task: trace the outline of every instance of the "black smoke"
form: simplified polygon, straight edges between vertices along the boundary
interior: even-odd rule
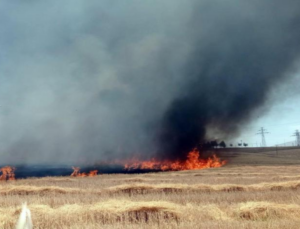
[[[300,41],[300,2],[295,0],[282,1],[278,0],[253,1],[243,0],[193,0],[189,1],[175,0],[128,1],[118,0],[66,0],[63,4],[60,0],[32,1],[1,1],[0,6],[0,154],[2,163],[87,163],[131,157],[137,155],[150,158],[154,155],[164,158],[183,158],[195,145],[218,136],[223,140],[238,135],[242,126],[252,121],[254,112],[264,107],[271,91],[293,75],[298,63]]]
[[[204,142],[209,128],[214,128],[225,137],[239,132],[241,126],[250,120],[253,113],[258,108],[263,106],[271,89],[283,80],[290,76],[296,61],[299,57],[300,49],[300,32],[298,28],[300,24],[300,1],[254,1],[250,3],[245,1],[231,1],[224,3],[220,1],[212,1],[196,8],[191,24],[194,49],[185,67],[185,83],[182,87],[182,91],[171,103],[163,118],[160,139],[163,151],[167,153],[167,157],[184,158],[188,152],[200,143]],[[246,11],[244,7],[248,7]]]

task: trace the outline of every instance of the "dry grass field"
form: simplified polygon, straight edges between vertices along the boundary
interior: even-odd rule
[[[276,158],[274,152],[256,153],[246,153],[236,152],[223,154],[229,161],[227,165],[221,168],[189,171],[154,173],[128,175],[124,174],[104,175],[89,178],[51,177],[36,179],[36,178],[4,182],[0,183],[0,228],[13,228],[20,212],[22,203],[27,202],[32,214],[34,228],[60,228],[64,229],[91,228],[127,229],[136,228],[172,228],[241,229],[270,228],[275,229],[300,228],[300,150],[280,151]]]

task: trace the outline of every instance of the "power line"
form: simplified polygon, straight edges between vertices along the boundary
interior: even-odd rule
[[[295,124],[300,124],[300,122],[298,121],[294,121],[296,122],[292,122],[277,124],[272,124],[270,123],[263,126],[271,127],[276,126],[281,126]],[[254,125],[251,127],[256,127]]]
[[[300,124],[300,122],[298,121],[296,122],[283,123],[279,124],[267,124],[267,128],[269,126],[280,126],[294,124]]]
[[[266,147],[265,133],[266,134],[270,133],[268,132],[266,132],[266,128],[265,130],[262,126],[258,133],[255,133],[261,135],[262,139],[262,144],[261,145],[262,147]]]
[[[296,130],[294,134],[295,135],[291,135],[296,137],[296,139],[297,146],[300,146],[300,134],[299,130]]]

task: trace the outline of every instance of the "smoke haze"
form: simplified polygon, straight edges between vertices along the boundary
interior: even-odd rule
[[[181,158],[201,141],[218,136],[224,139],[238,134],[242,125],[251,121],[252,115],[263,107],[271,89],[293,75],[298,62],[300,50],[300,2],[295,0],[237,1],[206,0],[190,1],[173,0],[129,1],[92,0],[40,1],[1,1],[0,6],[0,148],[1,163],[34,163],[91,162],[142,155],[146,158],[154,155],[164,158]]]

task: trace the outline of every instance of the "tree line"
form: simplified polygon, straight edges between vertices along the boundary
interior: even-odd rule
[[[198,147],[201,149],[205,149],[218,148],[225,148],[227,147],[227,143],[226,145],[225,141],[218,142],[217,140],[212,140],[214,141],[207,141],[203,143],[200,143]],[[239,143],[236,145],[240,147],[244,146],[242,147],[246,147],[249,145],[246,143]],[[234,147],[233,144],[229,144],[230,147]]]

